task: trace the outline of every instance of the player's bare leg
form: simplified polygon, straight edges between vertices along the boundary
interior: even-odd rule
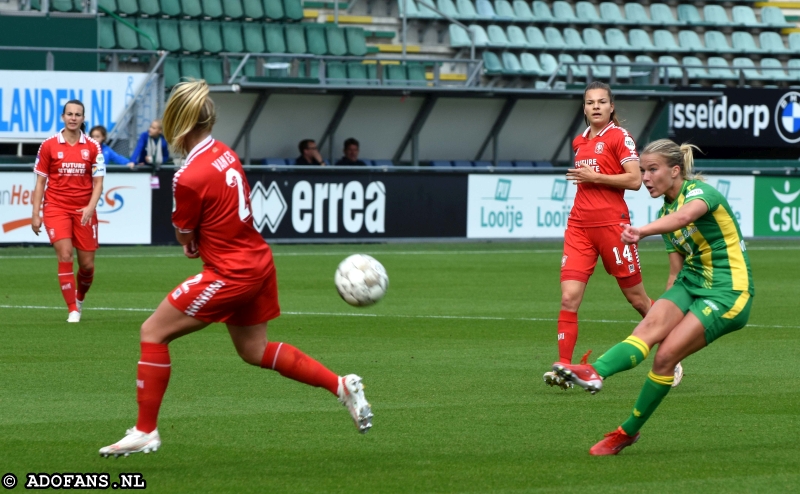
[[[68,317],[67,322],[76,323],[80,321],[80,311],[76,303],[76,289],[73,254],[73,246],[71,238],[65,238],[55,241],[53,245],[55,250],[58,262],[58,277],[59,283],[63,297],[68,308]]]
[[[340,402],[347,407],[359,432],[364,433],[368,432],[372,425],[372,413],[371,408],[364,395],[361,377],[354,375],[338,376],[316,360],[289,344],[267,341],[267,322],[250,326],[237,326],[229,324],[227,326],[237,352],[244,361],[250,364],[277,371],[283,376],[305,384],[326,389],[338,397]]]
[[[127,456],[132,453],[156,451],[162,443],[157,429],[157,417],[170,377],[171,363],[168,348],[168,343],[181,336],[203,329],[209,324],[186,315],[174,307],[165,298],[156,310],[141,326],[141,357],[138,363],[137,376],[137,401],[139,405],[139,412],[136,426],[126,431],[126,435],[118,442],[100,449],[101,456]]]
[[[77,278],[76,303],[78,311],[82,313],[82,308],[85,297],[93,282],[94,270],[95,251],[85,251],[77,248],[78,269]]]
[[[619,287],[624,295],[633,308],[644,318],[652,305],[652,301],[645,291],[643,283],[637,283],[639,284],[629,287]]]

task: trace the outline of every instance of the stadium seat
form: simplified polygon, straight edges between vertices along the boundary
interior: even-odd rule
[[[274,166],[283,166],[287,165],[287,162],[288,161],[282,158],[267,158],[264,160],[264,164]],[[288,164],[293,164],[293,160],[288,160],[292,162]]]
[[[432,160],[430,163],[432,167],[440,167],[438,168],[445,167],[453,167],[453,163],[451,161],[439,160]]]
[[[265,43],[265,48],[267,53],[287,53],[287,49],[284,34],[283,25],[276,23],[264,23],[263,27]]]
[[[703,12],[705,23],[717,26],[729,26],[733,24],[728,17],[724,7],[720,5],[711,4],[709,5],[705,5]]]
[[[489,40],[489,46],[494,47],[502,47],[500,48],[508,47],[509,41],[503,28],[497,25],[489,25],[487,29],[487,33]]]
[[[301,21],[304,15],[303,6],[301,0],[283,0],[283,5],[284,15],[285,19],[292,21]]]
[[[215,57],[206,57],[201,60],[201,62],[203,77],[209,85],[215,85],[222,84],[224,81],[222,59]]]
[[[663,78],[665,71],[669,80],[681,80],[683,76],[683,70],[679,67],[680,63],[676,58],[670,55],[664,55],[659,57],[658,61],[660,64],[671,65],[677,65],[673,67],[664,67],[660,69],[659,76]]]
[[[138,18],[136,21],[137,28],[148,35],[149,39],[141,33],[137,33],[139,41],[139,46],[144,49],[153,50],[157,50],[162,48],[159,35],[158,22],[156,19],[146,18]],[[155,46],[151,43],[150,38],[155,45]]]
[[[479,16],[471,0],[456,0],[456,5],[459,15],[460,19],[478,19],[489,20],[491,19]]]
[[[790,59],[787,63],[788,73],[789,80],[796,81],[800,80],[800,59]]]
[[[543,72],[542,68],[539,62],[533,54],[527,52],[523,52],[520,56],[520,61],[522,69],[523,74],[527,75],[536,76],[541,76]]]
[[[179,62],[178,57],[170,56],[165,59],[164,64],[164,81],[165,87],[170,88],[177,84],[180,80],[180,75]]]
[[[349,84],[364,85],[374,84],[376,81],[369,77],[366,65],[360,62],[347,62],[347,76]]]
[[[263,19],[265,15],[263,5],[261,0],[243,0],[242,3],[244,16],[251,19],[258,20]]]
[[[514,161],[514,166],[517,168],[533,168],[534,166],[534,162],[532,161]]]
[[[202,10],[203,16],[208,17],[214,19],[218,19],[224,17],[224,12],[222,3],[222,0],[202,0]]]
[[[326,27],[326,39],[329,54],[335,56],[343,56],[348,54],[344,30],[335,24],[328,24]]]
[[[710,79],[711,75],[704,66],[703,62],[698,57],[692,56],[687,56],[682,58],[682,63],[687,72],[688,79]]]
[[[769,6],[761,8],[761,15],[762,23],[774,27],[796,27],[792,24],[787,22],[781,8],[774,6]]]
[[[582,51],[588,48],[584,42],[580,34],[576,29],[569,27],[564,30],[564,40],[567,48],[573,50],[578,50]]]
[[[704,24],[701,18],[698,10],[696,6],[692,4],[688,4],[682,3],[677,6],[678,20],[684,23],[694,25],[700,25]]]
[[[695,52],[702,52],[709,51],[702,42],[698,34],[694,31],[683,30],[679,32],[678,38],[680,46],[684,51]]]
[[[787,49],[780,34],[776,32],[765,32],[760,33],[759,38],[761,47],[761,51],[777,54],[786,54],[791,53],[791,50]]]
[[[606,50],[609,48],[604,39],[601,33],[597,29],[593,28],[585,28],[583,31],[583,35],[584,41],[586,45],[595,49],[602,50]]]
[[[103,7],[112,12],[117,12],[129,15],[137,15],[139,12],[139,7],[136,0],[103,0],[98,2],[98,7]]]
[[[487,50],[482,53],[482,56],[484,64],[484,70],[487,75],[498,75],[503,73],[503,67],[499,59],[496,54]]]
[[[392,160],[384,159],[375,159],[377,160],[373,160],[373,166],[386,167],[394,166],[394,164]]]
[[[488,36],[486,32],[481,25],[473,24],[468,26],[473,35],[476,48],[477,47],[484,47],[489,45],[489,40]]]
[[[178,21],[173,19],[160,19],[158,22],[159,38],[162,49],[172,52],[176,52],[181,51],[182,47],[181,38],[178,25]]]
[[[388,65],[384,66],[384,83],[390,85],[406,85],[408,80],[406,66],[401,64],[395,64],[393,65]]]
[[[98,17],[98,47],[104,49],[113,49],[117,47],[114,25],[114,19],[104,16],[102,17]]]
[[[138,6],[139,10],[139,14],[143,14],[149,16],[161,16],[161,9],[160,5],[159,0],[139,0]],[[178,73],[178,61],[177,58],[174,62],[175,71]]]
[[[242,36],[242,27],[240,23],[233,21],[221,22],[221,31],[224,51],[238,53],[244,51],[244,44]]]
[[[779,60],[774,58],[762,58],[761,62],[762,74],[765,79],[775,81],[788,81],[790,78],[785,71],[783,66]]]
[[[576,4],[576,14],[578,19],[586,23],[597,24],[603,23],[603,19],[599,16],[593,4],[587,1],[578,1]]]
[[[534,26],[528,26],[525,31],[528,42],[529,47],[537,49],[544,49],[548,47],[547,42],[543,34],[539,28]]]
[[[527,1],[521,0],[513,0],[513,6],[514,12],[518,21],[527,23],[530,22],[534,22],[536,19],[533,14],[529,5]]]
[[[632,50],[632,46],[631,46],[626,38],[624,33],[620,29],[614,28],[610,28],[605,31],[606,41],[609,48],[613,50],[624,51],[628,51]]]
[[[182,11],[180,3],[180,0],[159,0],[161,13],[162,15],[170,17],[182,17]],[[200,72],[200,67],[199,60],[194,59],[194,62],[190,61],[186,63],[194,69],[195,65],[198,72]],[[181,74],[183,74],[183,69],[184,63],[181,59]]]
[[[629,23],[633,22],[628,18],[627,9],[624,17],[618,5],[612,2],[604,2],[599,5],[600,15],[603,22],[607,24],[612,24],[616,25]]]
[[[732,23],[739,26],[758,27],[762,25],[757,19],[753,9],[749,6],[741,5],[737,5],[732,7]]]
[[[651,20],[654,24],[665,25],[673,25],[682,24],[686,22],[676,20],[670,7],[663,3],[654,3],[650,5]]]
[[[309,53],[316,55],[328,55],[328,49],[326,40],[325,25],[313,23],[305,24],[306,38],[306,44]]]
[[[305,38],[304,27],[300,24],[287,24],[284,28],[284,32],[286,44],[287,52],[295,54],[303,54],[307,53],[307,47]]]
[[[721,31],[706,31],[704,35],[706,48],[717,53],[730,53],[734,51],[728,44],[726,37]]]
[[[203,16],[203,11],[202,6],[200,0],[180,0],[181,15],[196,18]]]
[[[609,56],[601,54],[596,56],[596,64],[592,66],[592,74],[594,78],[606,79],[610,79],[612,66],[606,64],[609,64],[613,62]]]
[[[555,22],[568,23],[577,23],[581,22],[576,16],[570,3],[563,0],[556,0],[553,4],[553,15]]]
[[[325,66],[325,76],[327,84],[340,85],[347,84],[347,68],[344,62],[329,61]]]
[[[223,51],[223,42],[221,32],[220,22],[216,21],[205,20],[199,23],[202,42],[202,47],[203,51],[215,54]]]
[[[546,53],[540,53],[540,65],[542,69],[542,76],[550,76],[555,73],[558,67],[558,62],[552,54]]]
[[[553,166],[552,162],[546,161],[534,161],[534,164],[536,168],[552,168]]]
[[[418,14],[419,17],[427,19],[434,19],[442,17],[427,5],[435,5],[432,0],[427,0],[424,2],[420,2],[417,4]],[[449,0],[441,0],[444,2],[448,2],[453,3]],[[456,15],[455,18],[459,18]]]
[[[76,11],[74,3],[70,0],[50,0],[50,9],[54,11],[63,12],[72,12]]]
[[[794,54],[800,53],[800,33],[790,33],[788,36],[788,51]]]
[[[260,23],[246,23],[248,22],[242,24],[242,28],[245,51],[253,53],[264,53],[266,49],[263,33]]]
[[[527,38],[526,38],[524,33],[520,27],[515,25],[510,25],[507,30],[507,35],[509,43],[508,47],[517,48],[527,48],[529,47]]]
[[[367,49],[364,29],[359,27],[348,27],[343,29],[346,37],[348,54],[352,56],[363,56],[367,54]]]
[[[630,2],[625,4],[624,9],[626,22],[633,23],[639,25],[645,25],[656,24],[650,17],[642,4]],[[618,8],[616,4],[608,2],[611,5]],[[601,9],[604,4],[601,4]],[[619,19],[617,22],[621,22]]]
[[[733,59],[733,67],[738,68],[743,72],[745,77],[747,81],[758,80],[763,80],[764,76],[758,71],[752,59],[743,57],[738,57]]]
[[[116,44],[119,48],[128,50],[137,49],[139,48],[138,36],[136,31],[128,25],[132,23],[133,19],[127,19],[124,23],[119,21],[115,21]]]
[[[502,160],[498,160],[497,165],[498,168],[510,168],[514,166],[514,164],[512,161]],[[474,164],[475,166],[479,166],[478,163],[484,163],[482,162],[477,162],[477,160]],[[487,162],[491,165],[492,162]]]
[[[579,78],[586,78],[587,74],[587,69],[585,65],[563,65],[559,71],[559,76],[567,76],[568,72],[572,73],[574,77]],[[564,63],[569,63],[576,62],[575,58],[571,55],[566,53],[562,53],[558,55],[559,62]]]
[[[631,29],[629,33],[630,41],[630,46],[635,50],[649,52],[657,51],[656,47],[651,40],[649,34],[645,31],[641,29]]]
[[[185,56],[180,58],[180,73],[182,78],[202,79],[202,69],[199,58],[192,56]]]
[[[508,0],[495,0],[495,6],[497,18],[501,20],[514,22],[518,21],[516,14],[512,6]]]
[[[535,0],[532,2],[533,10],[533,14],[538,22],[547,23],[557,22],[556,21],[547,3],[541,0]]]
[[[669,52],[680,52],[685,50],[677,44],[671,32],[667,30],[656,30],[654,33],[654,40],[656,48],[660,51]]]
[[[450,46],[454,48],[471,47],[471,41],[468,33],[465,29],[460,26],[456,24],[450,23],[448,30],[449,30]]]
[[[284,17],[283,3],[282,0],[263,0],[264,14],[267,19],[276,20],[282,20]]]
[[[506,51],[501,54],[502,58],[503,68],[503,75],[518,75],[522,73],[522,68],[518,58],[515,54],[511,52]]]
[[[398,16],[402,19],[404,12],[404,8],[408,10],[407,14],[407,18],[417,18],[421,17],[418,8],[416,4],[413,0],[398,0]]]
[[[632,66],[628,65],[615,66],[616,77],[626,79],[631,77],[631,67]],[[621,54],[614,55],[614,62],[621,64],[630,64],[631,60],[626,56]]]
[[[566,49],[566,43],[562,36],[561,32],[555,27],[550,26],[545,28],[545,37],[548,48],[552,49],[561,50]]]
[[[200,23],[193,20],[181,20],[179,23],[181,47],[184,51],[195,53],[203,51],[203,44],[200,32]]]
[[[758,53],[762,51],[758,46],[757,48],[755,41],[749,32],[738,31],[733,33],[731,37],[732,41],[732,48],[735,52],[754,53]],[[774,35],[778,33],[770,33]]]
[[[240,19],[244,17],[244,11],[243,7],[242,0],[225,0],[222,2],[223,8],[223,13],[225,17],[231,19],[236,20]]]
[[[731,70],[729,64],[724,58],[714,56],[708,58],[709,73],[711,77],[723,80],[738,80],[738,75]]]
[[[434,4],[433,0],[427,0],[431,5],[435,5],[438,9],[446,15],[452,18],[459,19],[461,17],[452,0],[437,0]],[[439,18],[440,15],[426,6],[419,4],[417,8],[425,9],[424,17]],[[422,12],[419,14],[423,15]]]
[[[407,64],[407,68],[408,84],[412,85],[421,86],[425,86],[428,84],[426,76],[426,71],[425,66],[421,63],[416,63],[412,62]]]
[[[487,0],[476,0],[475,4],[477,15],[481,18],[492,20],[496,19],[497,15],[494,8],[491,3]]]

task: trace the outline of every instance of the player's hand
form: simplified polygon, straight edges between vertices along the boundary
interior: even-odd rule
[[[571,181],[575,184],[588,183],[592,183],[596,181],[596,177],[600,175],[590,166],[581,164],[578,168],[569,169],[567,172],[567,179]]]
[[[638,243],[641,238],[641,233],[639,229],[630,225],[625,224],[621,224],[623,231],[621,235],[621,241],[625,244],[631,244]]]
[[[82,226],[89,224],[93,216],[95,209],[91,207],[87,206],[88,207],[76,210],[82,212],[81,221]]]
[[[192,259],[199,257],[199,250],[195,241],[193,240],[188,244],[183,246],[185,256]]]
[[[40,232],[42,224],[42,218],[38,215],[34,215],[33,217],[32,215],[31,225],[33,232],[38,236]]]
[[[131,162],[126,165],[129,169],[133,170],[135,167],[136,166],[135,163]]]

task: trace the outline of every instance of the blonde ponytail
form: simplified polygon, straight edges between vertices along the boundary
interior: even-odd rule
[[[681,176],[683,180],[705,180],[700,174],[694,172],[694,165],[693,150],[701,151],[696,145],[684,143],[680,146],[671,140],[667,139],[659,139],[648,144],[640,155],[652,154],[656,154],[663,157],[669,167],[679,166],[681,170]]]
[[[704,178],[698,173],[694,173],[694,168],[693,149],[701,150],[697,146],[685,143],[679,146],[679,150],[683,157],[683,166],[681,169],[682,178],[685,180],[699,180],[704,181]]]
[[[213,100],[209,96],[209,88],[205,80],[192,80],[178,83],[172,90],[163,115],[162,124],[164,135],[173,153],[177,155],[185,155],[191,150],[187,148],[186,141],[187,135],[194,130],[210,131],[216,121],[216,114]]]

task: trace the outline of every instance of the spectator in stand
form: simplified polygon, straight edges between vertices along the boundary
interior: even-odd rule
[[[366,166],[366,163],[358,159],[360,150],[359,142],[354,138],[349,138],[344,141],[344,156],[334,164],[337,166]]]
[[[105,127],[100,125],[96,125],[90,131],[90,137],[101,144],[102,153],[105,159],[105,164],[115,164],[128,165],[128,167],[133,168],[135,164],[128,159],[128,158],[117,153],[109,146],[105,142],[107,135],[107,131]]]
[[[311,165],[326,166],[326,164],[322,157],[314,140],[312,139],[305,139],[300,142],[298,147],[301,155],[296,159],[295,164],[298,165]]]
[[[167,141],[162,134],[162,127],[161,120],[156,119],[152,121],[148,130],[140,135],[137,145],[131,157],[131,162],[140,165],[150,165],[157,169],[164,163],[170,160]]]

